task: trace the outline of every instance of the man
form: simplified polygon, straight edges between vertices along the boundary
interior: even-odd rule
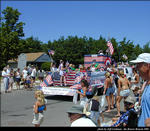
[[[136,64],[136,67],[139,72],[139,74],[142,78],[142,79],[146,81],[146,82],[145,86],[144,91],[141,98],[141,115],[139,117],[138,123],[138,127],[144,127],[150,124],[146,124],[149,122],[150,118],[150,53],[143,53],[139,55],[136,60],[129,61]]]
[[[32,78],[31,87],[33,87],[34,82],[35,84],[36,72],[36,67],[34,65],[32,68],[31,76]]]
[[[137,114],[134,108],[134,105],[136,101],[136,98],[131,96],[128,96],[124,103],[125,105],[125,107],[127,111],[119,118],[113,118],[112,120],[114,124],[110,125],[113,127],[137,127]]]
[[[96,127],[96,126],[92,120],[86,117],[85,113],[83,113],[84,107],[80,105],[73,105],[69,111],[67,111],[68,115],[69,119],[70,117],[71,127]]]

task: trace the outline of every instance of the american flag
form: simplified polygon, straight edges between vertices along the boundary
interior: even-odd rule
[[[49,55],[54,55],[55,51],[53,50],[48,50]]]
[[[107,43],[108,48],[109,48],[111,56],[114,52],[114,49],[112,44],[109,40]]]
[[[122,57],[126,60],[129,58],[124,54]]]
[[[46,87],[52,84],[53,84],[53,83],[52,79],[51,74],[48,74],[46,78],[44,80],[40,85],[42,87]]]

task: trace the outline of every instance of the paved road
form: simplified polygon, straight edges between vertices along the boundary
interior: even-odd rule
[[[33,108],[32,108],[35,101],[34,95],[34,91],[19,90],[15,90],[11,93],[1,94],[1,126],[33,126],[31,122],[32,122],[33,116]],[[47,101],[47,110],[44,115],[45,116],[43,124],[40,126],[70,126],[70,124],[66,111],[73,105],[72,98],[73,97],[67,96],[48,96],[46,97]],[[115,108],[112,112],[108,113],[104,113],[105,121],[108,122],[110,121],[113,116],[117,113]],[[123,110],[123,104],[121,104],[121,110]],[[2,89],[2,84],[1,87]]]

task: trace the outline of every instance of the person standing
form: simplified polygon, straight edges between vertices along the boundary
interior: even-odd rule
[[[20,68],[18,68],[15,74],[15,77],[17,85],[16,86],[18,90],[20,89],[20,85],[21,77]]]
[[[64,74],[63,69],[64,71],[64,64],[63,60],[60,60],[59,70],[60,80],[60,85],[63,86]]]
[[[9,77],[8,79],[9,75],[7,73],[7,68],[5,66],[2,72],[2,74],[4,85],[5,93],[7,93],[9,86]]]
[[[10,71],[9,83],[9,87],[8,91],[11,92],[13,88],[14,78],[13,80],[14,74],[14,72],[12,68]]]
[[[105,77],[106,77],[105,84],[103,85],[105,85],[103,94],[106,95],[106,99],[108,104],[108,109],[104,112],[110,112],[112,107],[113,110],[114,106],[114,95],[113,94],[115,90],[113,86],[112,81],[111,74],[108,72],[106,72]]]
[[[80,105],[84,107],[86,104],[88,100],[87,96],[86,95],[86,94],[88,90],[88,85],[89,87],[87,80],[83,80],[85,79],[81,80],[81,87],[82,87],[81,91],[77,91],[78,94],[80,94]]]
[[[25,84],[28,73],[27,68],[26,66],[22,72],[23,80],[24,87],[25,89]]]
[[[31,87],[33,87],[34,82],[35,84],[36,72],[36,67],[34,65],[32,70],[31,77],[32,79],[31,83]]]
[[[96,127],[96,125],[92,120],[87,117],[86,116],[84,112],[84,107],[80,105],[74,105],[66,112],[68,113],[68,117],[70,118],[71,127]]]
[[[125,77],[124,72],[123,70],[120,70],[119,74],[120,72],[120,76],[118,82],[118,91],[117,106],[117,113],[116,117],[120,117],[121,116],[120,111],[120,103],[123,97],[124,99],[124,100],[130,95],[130,91],[129,88],[130,84],[129,80]]]
[[[146,122],[150,121],[150,53],[143,53],[139,55],[136,60],[129,61],[132,63],[136,64],[136,67],[139,72],[139,74],[142,78],[142,79],[146,81],[145,86],[141,99],[141,113],[138,120],[138,127],[144,127],[148,125],[150,125]]]
[[[130,83],[131,83],[131,89],[134,93],[134,90],[138,90],[140,87],[140,79],[138,73],[137,75],[137,71],[136,68],[133,68],[133,76],[134,74],[133,79]]]

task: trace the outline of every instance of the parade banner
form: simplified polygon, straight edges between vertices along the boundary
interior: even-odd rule
[[[107,58],[111,58],[110,57],[106,55],[94,54],[92,55],[84,55],[84,65],[86,68],[91,66],[92,65],[94,60],[96,61],[96,64],[97,62],[100,66],[101,67],[105,67],[105,62]]]
[[[97,86],[104,86],[104,82],[106,78],[105,77],[105,73],[107,72],[104,71],[102,72],[91,72],[90,82],[90,86],[94,87]]]
[[[74,96],[76,92],[76,90],[75,89],[65,88],[49,87],[42,87],[41,89],[45,95],[61,95],[70,96]]]

